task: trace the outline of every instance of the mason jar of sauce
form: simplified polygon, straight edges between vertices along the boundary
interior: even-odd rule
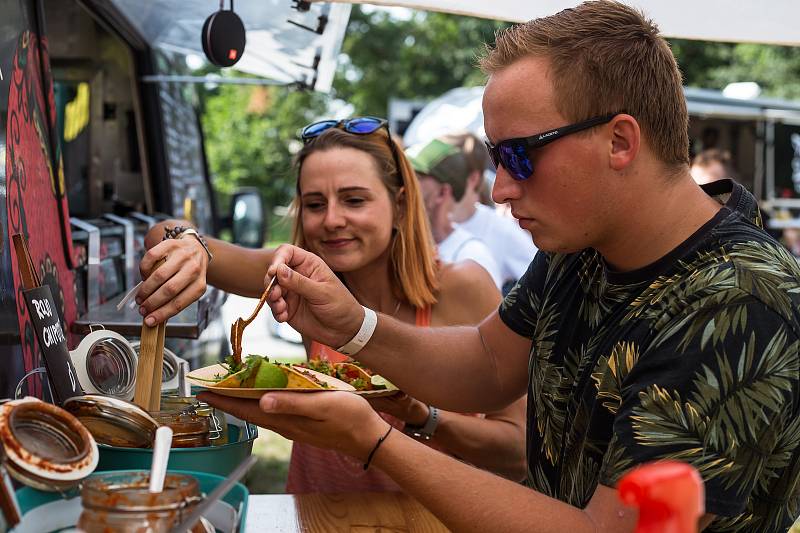
[[[149,493],[149,473],[145,471],[128,471],[102,474],[91,477],[83,483],[81,494],[83,510],[77,525],[79,529],[89,533],[165,533],[181,522],[202,498],[197,480],[189,475],[167,473],[162,493]],[[192,530],[193,533],[206,533],[206,527],[199,522]]]

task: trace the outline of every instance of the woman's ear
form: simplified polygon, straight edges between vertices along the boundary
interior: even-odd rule
[[[395,194],[395,211],[393,227],[398,228],[404,216],[405,211],[406,199],[406,192],[405,187],[401,187]]]

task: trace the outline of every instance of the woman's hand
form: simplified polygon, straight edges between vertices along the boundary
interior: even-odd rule
[[[207,392],[200,392],[198,399],[237,417],[278,433],[289,439],[344,453],[364,462],[377,441],[388,429],[388,424],[378,416],[364,399],[357,395],[347,392],[325,392],[313,393],[277,392],[264,394],[259,401],[232,398]]]
[[[291,245],[282,245],[275,252],[273,261],[264,280],[264,285],[267,286],[272,276],[277,274],[276,283],[267,299],[276,321],[287,322],[304,336],[334,347],[345,345],[359,330],[365,315],[362,307],[322,259],[310,252]]]
[[[368,400],[370,404],[376,411],[389,414],[412,426],[423,426],[428,418],[429,412],[429,407],[424,403],[411,397],[404,393],[398,393],[391,396],[375,398]]]
[[[209,258],[203,246],[194,238],[169,239],[164,241],[156,241],[153,235],[159,232],[163,234],[163,222],[150,230],[145,242],[152,245],[140,262],[140,271],[144,281],[137,293],[136,299],[141,314],[146,317],[146,323],[151,326],[161,322],[177,314],[202,296],[206,290],[206,275]],[[152,271],[155,264],[164,257],[167,261],[156,270]]]

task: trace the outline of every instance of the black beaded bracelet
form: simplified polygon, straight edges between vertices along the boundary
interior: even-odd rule
[[[206,239],[193,228],[184,226],[178,226],[171,228],[165,226],[164,230],[165,234],[161,241],[164,241],[170,239],[179,239],[185,234],[191,234],[200,244],[205,250],[208,256],[209,262],[214,258],[208,246]]]
[[[383,442],[388,436],[391,431],[394,428],[390,425],[386,433],[381,437],[379,439],[376,444],[372,450],[369,454],[366,462],[363,466],[363,469],[366,471],[369,467],[374,455],[380,446]]]

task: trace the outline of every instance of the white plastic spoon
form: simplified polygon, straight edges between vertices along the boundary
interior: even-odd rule
[[[153,447],[153,456],[150,476],[149,493],[161,493],[163,489],[169,457],[173,432],[171,428],[167,426],[162,426],[157,429]]]

